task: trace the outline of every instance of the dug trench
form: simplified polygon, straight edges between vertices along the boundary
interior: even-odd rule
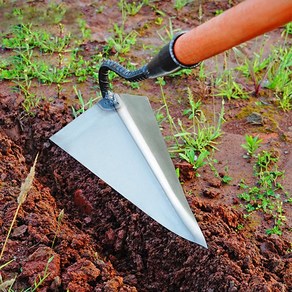
[[[212,199],[203,200],[201,196],[187,196],[188,201],[206,238],[209,248],[206,249],[183,239],[168,231],[138,209],[54,144],[48,138],[72,120],[71,109],[61,100],[50,103],[43,102],[35,111],[33,116],[23,114],[20,97],[2,88],[0,96],[0,226],[0,241],[4,242],[16,208],[21,183],[25,178],[38,152],[39,157],[33,186],[21,208],[0,265],[14,259],[0,271],[3,281],[16,278],[13,288],[16,291],[33,286],[47,268],[48,274],[38,291],[288,291],[292,288],[292,268],[291,253],[286,252],[290,247],[288,241],[276,235],[268,236],[256,231],[246,229],[239,232],[237,226],[244,223],[243,212],[221,203],[214,203]],[[60,219],[59,213],[64,208],[64,216]],[[221,192],[220,186],[216,186],[217,192]]]

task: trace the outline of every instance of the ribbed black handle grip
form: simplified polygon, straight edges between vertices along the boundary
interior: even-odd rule
[[[150,78],[154,78],[163,76],[168,75],[177,71],[183,68],[193,68],[199,65],[196,64],[188,66],[181,64],[176,58],[174,54],[173,48],[176,41],[184,32],[177,34],[167,45],[165,45],[159,52],[148,64],[144,66],[139,69],[131,71],[127,69],[121,65],[111,60],[105,60],[101,65],[99,72],[99,84],[103,99],[110,96],[109,85],[108,72],[111,70],[117,74],[121,77],[131,82],[135,82],[144,80]]]
[[[105,60],[101,65],[99,71],[99,84],[103,99],[104,97],[105,99],[108,95],[109,89],[109,80],[108,75],[109,71],[113,71],[121,77],[128,81],[132,82],[136,82],[144,80],[148,78],[149,77],[149,73],[146,65],[136,70],[131,71],[127,69],[118,63],[111,60]]]

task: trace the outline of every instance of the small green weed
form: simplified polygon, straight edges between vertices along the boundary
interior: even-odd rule
[[[107,42],[107,51],[114,49],[117,53],[122,54],[124,54],[130,51],[131,47],[132,46],[136,43],[136,39],[138,34],[136,31],[132,31],[128,33],[125,32],[123,24],[119,26],[116,22],[113,26],[113,36],[108,39]]]
[[[257,182],[255,186],[247,186],[244,182],[239,185],[246,190],[238,196],[241,200],[245,201],[245,208],[248,213],[258,210],[270,214],[274,217],[274,226],[266,231],[269,234],[275,234],[282,235],[282,229],[285,225],[286,218],[283,214],[283,204],[281,196],[283,192],[283,186],[277,181],[284,176],[284,172],[279,171],[277,164],[279,158],[273,152],[264,150],[257,155],[257,159],[254,165],[254,173],[257,178]]]
[[[223,13],[225,11],[221,9],[219,9],[215,11],[215,16],[217,16]]]
[[[49,4],[48,8],[45,12],[45,18],[46,22],[47,20],[51,22],[52,23],[57,24],[61,22],[63,18],[67,11],[66,6],[61,2],[62,3],[57,3],[54,1],[50,1]]]
[[[174,0],[174,7],[176,10],[180,10],[188,4],[191,3],[191,0]]]
[[[262,141],[258,136],[252,137],[254,136],[248,135],[246,135],[245,138],[246,143],[241,145],[243,149],[245,149],[247,151],[247,155],[250,157],[253,157],[258,148],[259,148]]]
[[[59,214],[58,216],[57,223],[57,228],[55,232],[54,236],[51,246],[52,249],[55,245],[55,244],[57,237],[59,234],[62,222],[64,215],[64,209],[62,209]]]
[[[277,201],[276,206],[277,209],[276,214],[273,215],[275,222],[273,228],[269,229],[266,230],[266,233],[270,235],[273,234],[282,235],[282,231],[281,228],[284,227],[286,219],[286,216],[283,215],[283,203],[279,201]]]
[[[88,102],[85,102],[83,98],[82,94],[80,90],[78,90],[76,86],[73,86],[73,88],[78,99],[79,103],[78,107],[76,108],[73,106],[71,107],[74,118],[76,118],[81,114],[85,112],[85,110],[91,107],[92,107],[94,100],[95,102],[98,98],[99,97],[94,98],[90,98]]]
[[[250,96],[249,95],[241,84],[235,81],[234,74],[234,70],[228,69],[230,70],[227,70],[218,78],[216,82],[218,86],[216,90],[216,96],[226,97],[228,100],[233,99],[240,99],[238,98],[246,99]]]
[[[172,20],[170,17],[168,20],[168,26],[164,26],[160,29],[157,32],[157,33],[162,41],[164,42],[162,43],[167,43],[173,39],[176,33],[177,31],[178,33],[178,29],[174,29],[173,27]]]
[[[189,87],[187,89],[188,98],[190,106],[190,108],[188,108],[183,111],[183,115],[187,115],[189,119],[193,121],[193,125],[195,122],[195,118],[201,115],[202,113],[201,109],[200,109],[202,104],[200,100],[196,101],[195,101],[192,93]]]
[[[221,126],[224,120],[224,103],[222,100],[222,106],[221,111],[218,118],[217,125],[210,125],[207,120],[202,110],[199,109],[200,104],[199,102],[195,102],[192,94],[190,90],[188,90],[188,95],[190,106],[191,106],[190,111],[183,111],[191,114],[189,116],[192,120],[192,124],[190,129],[186,129],[180,119],[178,119],[178,129],[181,129],[174,136],[182,142],[178,143],[174,146],[174,151],[179,152],[185,148],[194,148],[196,151],[201,152],[206,149],[210,147],[215,148],[216,143],[216,139],[222,135]]]
[[[204,149],[200,152],[198,156],[195,154],[195,150],[194,149],[186,148],[185,150],[184,148],[184,153],[179,153],[179,157],[186,161],[192,165],[193,165],[194,170],[196,170],[202,167],[208,163],[207,160],[208,155],[209,157],[210,152],[205,149]]]
[[[89,29],[85,20],[80,18],[79,20],[78,18],[78,22],[80,30],[82,34],[82,37],[83,41],[89,39],[90,39],[91,35],[91,30]]]
[[[242,72],[245,77],[248,77],[252,79],[254,89],[253,90],[254,96],[258,96],[260,90],[264,84],[265,84],[268,73],[271,68],[273,64],[273,58],[271,55],[266,58],[263,58],[263,48],[260,49],[259,53],[254,53],[252,59],[248,58],[246,54],[242,51],[234,47],[233,51],[234,51],[236,56],[240,57],[244,62],[244,63],[235,69],[241,72]]]
[[[225,168],[225,173],[222,177],[221,175],[221,179],[222,183],[227,184],[228,184],[232,181],[232,177],[229,176],[229,170],[227,165]]]
[[[236,228],[236,231],[240,231],[240,230],[244,229],[244,225],[240,224],[238,224]]]
[[[199,68],[198,78],[201,80],[206,80],[207,76],[205,65],[205,62],[204,61],[200,63]]]
[[[291,81],[282,89],[282,93],[281,91],[276,92],[276,96],[279,104],[279,107],[284,111],[290,111],[292,108],[292,81]]]
[[[145,3],[145,1],[139,1],[137,2],[133,1],[129,2],[125,0],[120,0],[118,3],[118,7],[123,11],[121,12],[125,11],[126,14],[130,16],[133,16],[137,14],[141,9]]]
[[[291,71],[292,61],[292,47],[289,48],[285,47],[276,47],[278,48],[274,48],[272,53],[273,55],[274,62],[272,67],[267,76],[268,84],[267,82],[267,87],[278,92],[282,92],[283,89],[291,83],[291,75],[292,69]]]

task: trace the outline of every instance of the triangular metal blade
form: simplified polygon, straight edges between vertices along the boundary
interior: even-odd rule
[[[168,229],[186,239],[207,247],[204,237],[191,211],[175,172],[174,168],[147,97],[136,96],[123,94],[119,96],[120,107],[116,110],[106,112],[96,104],[49,139],[55,143],[105,182],[155,220]]]

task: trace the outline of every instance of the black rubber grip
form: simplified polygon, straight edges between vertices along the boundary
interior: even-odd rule
[[[131,71],[116,62],[109,60],[104,61],[101,65],[99,72],[99,84],[103,99],[109,97],[109,85],[108,72],[113,71],[121,77],[128,81],[132,82],[136,82],[144,80],[150,78],[154,78],[163,76],[168,75],[177,71],[183,68],[194,68],[199,64],[195,64],[191,66],[186,66],[180,63],[175,56],[173,49],[175,41],[185,32],[182,32],[174,37],[171,42],[164,46],[159,52],[148,64],[144,66],[139,69]]]
[[[115,72],[117,74],[121,77],[128,81],[132,82],[136,82],[144,80],[148,78],[149,78],[149,73],[146,66],[144,66],[139,69],[131,71],[127,69],[118,63],[111,60],[105,60],[101,65],[99,71],[99,84],[103,99],[104,97],[105,99],[108,95],[109,89],[109,83],[108,72],[111,71]]]

